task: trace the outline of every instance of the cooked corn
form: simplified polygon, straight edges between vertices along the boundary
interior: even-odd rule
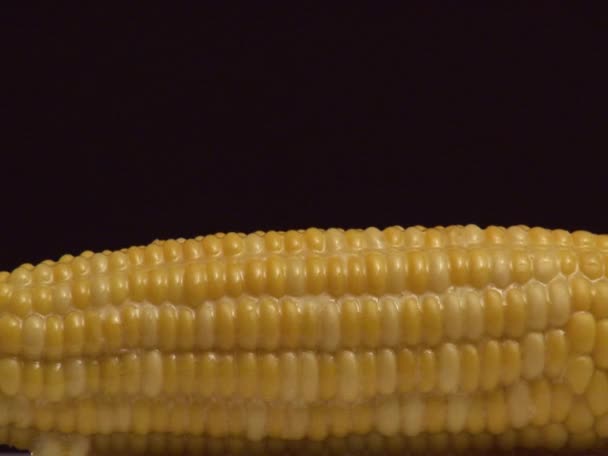
[[[0,440],[44,456],[117,453],[310,454],[430,452],[525,448],[589,448],[605,444],[608,434],[608,236],[520,226],[502,227],[451,226],[348,230],[337,229],[219,235],[154,242],[146,246],[98,253],[88,252],[0,273]]]

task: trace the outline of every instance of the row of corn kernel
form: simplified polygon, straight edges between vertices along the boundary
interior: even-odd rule
[[[553,280],[547,287],[534,280],[522,287],[511,287],[505,292],[490,288],[480,291],[458,288],[442,295],[373,296],[333,298],[325,296],[277,299],[270,297],[254,298],[246,296],[208,301],[194,307],[164,303],[157,305],[128,302],[119,306],[108,305],[78,310],[65,310],[63,314],[43,316],[35,312],[24,318],[12,313],[0,313],[0,355],[22,355],[30,359],[115,353],[125,348],[158,348],[164,351],[255,349],[271,350],[304,348],[335,352],[338,348],[416,346],[434,346],[444,341],[478,341],[484,337],[521,339],[527,332],[566,327],[575,318],[571,330],[581,334],[574,343],[585,353],[594,345],[595,332],[587,332],[588,328],[608,316],[608,280],[593,283],[575,276],[570,283],[564,279]]]
[[[217,401],[201,402],[188,399],[177,400],[169,398],[155,399],[108,400],[107,398],[91,397],[56,403],[34,402],[21,398],[3,401],[3,413],[0,417],[0,426],[14,425],[20,428],[32,427],[41,431],[76,432],[86,435],[119,432],[134,432],[140,434],[159,432],[196,435],[207,434],[215,437],[244,435],[255,441],[265,437],[321,440],[331,436],[342,437],[352,433],[365,434],[375,431],[387,436],[399,434],[415,436],[422,432],[458,434],[464,432],[475,434],[486,432],[496,435],[512,429],[524,429],[529,426],[542,427],[552,423],[561,424],[568,433],[577,434],[600,429],[608,417],[606,413],[595,415],[585,398],[578,397],[565,399],[562,395],[554,395],[550,384],[518,382],[511,387],[473,395],[427,396],[417,394],[402,396],[389,396],[370,401],[361,401],[354,404],[334,403],[301,404],[267,403],[260,401]]]
[[[521,378],[531,380],[546,377],[552,381],[563,382],[576,394],[582,394],[590,388],[595,392],[606,383],[604,371],[595,370],[607,359],[596,356],[597,352],[582,354],[572,351],[567,331],[553,330],[546,333],[530,333],[520,342],[512,340],[487,340],[474,344],[443,343],[435,349],[387,349],[354,351],[344,350],[331,354],[308,351],[267,353],[243,352],[236,353],[164,354],[157,350],[90,359],[72,358],[58,362],[24,361],[14,357],[0,358],[0,392],[8,396],[23,395],[29,398],[42,398],[54,401],[89,394],[144,394],[148,396],[177,393],[227,397],[261,397],[267,400],[294,400],[298,398],[307,402],[335,399],[353,401],[360,397],[373,397],[379,394],[405,393],[414,391],[443,393],[485,391],[512,384]]]
[[[529,246],[554,246],[604,250],[608,248],[608,236],[579,231],[572,233],[562,230],[549,230],[537,227],[533,228],[515,226],[508,228],[492,226],[485,229],[470,225],[466,227],[458,226],[429,228],[417,227],[389,227],[381,231],[375,228],[345,230],[337,229],[321,230],[313,228],[306,230],[283,232],[270,231],[266,233],[259,232],[248,235],[237,233],[202,236],[187,240],[182,238],[176,240],[156,241],[147,246],[126,248],[112,252],[107,250],[100,253],[85,251],[79,256],[65,255],[57,262],[46,260],[35,267],[30,264],[22,265],[19,269],[33,272],[37,282],[45,283],[53,278],[49,266],[60,265],[73,265],[75,274],[91,273],[102,273],[108,270],[121,271],[130,266],[148,265],[152,266],[164,263],[172,263],[224,256],[233,257],[241,255],[317,253],[333,253],[388,248],[434,248],[506,245]],[[4,272],[0,274],[0,283],[8,279],[8,273]]]

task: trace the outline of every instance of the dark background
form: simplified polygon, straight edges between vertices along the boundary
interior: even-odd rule
[[[64,12],[51,5],[37,9],[1,7],[2,82],[0,153],[0,270],[86,250],[103,250],[148,243],[156,238],[187,237],[216,232],[340,226],[346,227],[468,224],[522,224],[608,233],[607,93],[605,68],[608,18],[603,12],[563,2],[535,2],[518,9],[515,3],[483,7],[442,3],[434,8],[342,5],[317,9],[288,2],[289,7],[233,6],[223,9],[192,10],[173,5],[155,9],[147,4],[110,9],[73,7]]]

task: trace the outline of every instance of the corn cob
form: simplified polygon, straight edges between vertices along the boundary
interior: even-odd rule
[[[481,228],[472,225],[429,228],[341,229],[219,234],[202,237],[162,241],[112,252],[84,253],[0,273],[0,440],[43,456],[117,453],[310,454],[429,452],[603,447],[608,437],[608,236],[581,231],[571,232],[521,226]]]

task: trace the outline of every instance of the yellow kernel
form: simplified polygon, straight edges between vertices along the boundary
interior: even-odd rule
[[[446,343],[441,346],[439,350],[438,361],[439,368],[438,377],[438,383],[440,391],[444,393],[452,393],[457,390],[460,377],[460,354],[456,345],[450,343]]]
[[[37,287],[32,290],[32,307],[34,311],[42,315],[49,314],[52,310],[53,306],[53,302],[52,293],[51,289],[46,287]],[[0,303],[0,309],[3,307]]]
[[[483,302],[478,294],[473,292],[469,292],[465,295],[463,304],[464,318],[464,326],[466,329],[466,334],[468,339],[474,341],[480,339],[484,331],[484,317]]]
[[[386,257],[382,254],[375,252],[366,255],[367,290],[372,294],[377,295],[381,295],[386,291],[387,285],[387,276],[388,274]]]
[[[516,342],[511,340],[507,340],[501,343],[502,367],[502,383],[506,386],[510,385],[519,379],[521,372],[521,360],[520,345]]]
[[[530,387],[530,393],[534,411],[534,415],[532,419],[531,424],[535,426],[543,426],[549,423],[551,410],[551,389],[549,383],[543,378],[539,378],[531,382]]]
[[[427,393],[433,390],[437,382],[437,365],[435,353],[431,350],[426,349],[419,353],[418,361],[419,365],[419,388],[422,393]]]
[[[414,395],[402,402],[401,418],[402,426],[402,430],[404,434],[411,437],[419,435],[424,428],[426,414],[425,407],[425,403],[419,395]]]
[[[408,349],[401,349],[397,355],[397,377],[398,379],[397,384],[400,393],[407,393],[412,391],[417,384],[417,362],[416,357],[412,351]]]
[[[128,298],[129,294],[129,282],[127,274],[123,273],[114,273],[109,278],[109,289],[110,297],[112,304],[117,306],[122,304]]]
[[[592,375],[585,393],[588,405],[594,416],[600,416],[608,412],[608,378],[605,372],[599,370],[595,370]]]
[[[0,353],[10,355],[16,355],[20,354],[22,346],[22,320],[11,314],[6,313],[0,316]]]
[[[16,358],[0,358],[0,392],[8,396],[14,396],[19,392],[21,384],[21,364]]]
[[[532,282],[526,288],[526,298],[528,306],[528,328],[534,331],[544,330],[546,328],[548,320],[548,305],[545,294],[545,287],[541,284],[537,282]]]
[[[42,367],[39,362],[36,361],[32,362],[28,362],[24,364],[22,374],[23,381],[22,390],[24,395],[29,399],[37,399],[41,395],[43,388],[43,376]]]
[[[577,267],[577,258],[574,252],[568,250],[560,249],[559,254],[559,260],[561,268],[561,272],[566,276],[568,276],[575,272]]]
[[[43,375],[44,379],[44,394],[46,398],[51,401],[58,401],[62,399],[64,395],[65,384],[64,373],[61,363],[50,363],[43,367],[44,371]]]
[[[535,276],[541,283],[548,283],[556,276],[559,270],[559,267],[556,256],[552,250],[539,250],[534,256],[534,270]]]
[[[407,262],[405,256],[400,252],[389,252],[387,259],[387,291],[390,293],[396,293],[400,292],[406,288],[407,266]]]
[[[63,354],[63,339],[64,335],[63,326],[63,319],[57,315],[51,315],[46,318],[45,347],[45,352],[48,357],[52,359],[58,359]],[[0,334],[6,334],[2,328],[2,317],[0,317]]]
[[[427,256],[424,251],[412,251],[408,253],[408,278],[407,282],[409,290],[415,293],[422,293],[427,290],[429,278],[428,265]]]
[[[258,317],[255,303],[252,299],[242,298],[237,301],[235,312],[236,319],[235,323],[236,339],[240,347],[246,350],[252,350],[256,348],[258,336]]]
[[[523,377],[530,380],[535,378],[541,375],[544,369],[545,353],[545,347],[543,335],[540,333],[529,333],[523,339],[521,348],[522,354],[522,373]]]
[[[512,275],[516,282],[523,284],[527,282],[531,278],[532,274],[532,266],[528,252],[524,250],[514,250],[512,257]]]
[[[571,278],[572,300],[572,306],[575,311],[587,311],[591,309],[592,293],[591,283],[587,279],[580,275],[577,275]]]
[[[148,301],[154,304],[158,305],[167,300],[168,292],[168,276],[166,268],[157,268],[151,270],[148,272],[146,296]]]
[[[448,250],[448,254],[450,261],[450,279],[452,284],[456,286],[461,286],[467,284],[469,280],[469,260],[467,252],[464,249],[457,248]]]
[[[287,279],[287,265],[284,258],[274,255],[269,257],[266,263],[266,272],[268,293],[272,296],[279,297],[286,293]]]
[[[583,394],[587,387],[593,373],[593,362],[589,356],[584,356],[580,355],[578,356],[574,356],[569,359],[567,363],[565,377],[572,390],[576,394]]]
[[[114,307],[108,307],[105,311],[102,330],[107,350],[111,353],[117,352],[121,349],[123,344],[122,339],[122,328],[120,314],[119,310]]]
[[[225,263],[217,260],[212,260],[207,263],[207,291],[210,298],[217,299],[224,296],[226,283],[226,267]],[[260,271],[264,277],[263,265],[260,265],[256,262],[252,262],[247,264],[245,283],[251,285],[251,280],[259,284],[260,280],[257,275]],[[249,270],[250,264],[253,264],[253,271]]]
[[[579,401],[574,401],[566,420],[566,426],[571,433],[581,433],[591,428],[594,421],[593,416],[588,406],[585,401]]]
[[[303,296],[306,292],[306,264],[304,258],[292,257],[288,258],[286,272],[287,279],[286,280],[286,288],[291,296]]]
[[[580,354],[587,354],[591,352],[594,346],[596,333],[596,326],[594,317],[590,312],[580,311],[573,314],[567,324],[566,329],[566,334],[570,347],[576,352]]]
[[[561,423],[565,421],[570,411],[573,401],[573,395],[569,386],[564,383],[556,383],[552,385],[552,392],[551,394],[552,398],[551,421],[557,423]]]
[[[84,318],[82,313],[78,311],[74,311],[65,316],[64,323],[64,332],[65,350],[66,354],[77,356],[81,354],[85,340],[84,333]]]
[[[301,252],[304,247],[304,240],[302,234],[294,230],[289,230],[285,235],[285,248],[288,253],[292,254]]]
[[[425,429],[430,433],[435,434],[444,429],[447,409],[447,405],[445,399],[441,397],[432,397],[427,400],[425,414]]]
[[[492,264],[490,281],[497,287],[504,288],[511,283],[511,268],[512,260],[509,251],[505,249],[492,250],[491,256],[492,254],[491,260]]]
[[[91,293],[90,287],[90,283],[84,279],[75,280],[72,284],[72,289],[71,291],[72,297],[73,306],[79,309],[84,309],[88,307],[90,303]]]
[[[505,431],[507,427],[507,409],[505,395],[501,389],[489,391],[487,399],[487,427],[489,432],[496,435]]]
[[[414,346],[420,343],[422,335],[422,321],[421,310],[415,297],[407,297],[405,300],[401,302],[400,311],[400,316],[401,338],[402,342],[410,346]],[[427,310],[427,314],[432,313]]]
[[[207,295],[207,272],[204,265],[195,263],[186,264],[183,281],[184,285],[184,296],[187,303],[191,306],[199,305]]]
[[[375,299],[369,298],[361,300],[361,322],[362,326],[361,331],[362,340],[364,347],[373,348],[378,346],[381,336],[381,326],[379,304]],[[388,306],[393,306],[396,304],[391,300],[381,300],[380,305],[383,310]]]
[[[507,395],[507,406],[511,425],[516,429],[521,429],[528,425],[528,424],[532,418],[532,399],[529,386],[527,382],[519,380],[509,387]]]
[[[218,347],[223,350],[229,350],[235,345],[235,331],[234,304],[232,300],[224,299],[217,302],[215,313],[215,325],[214,338]]]
[[[608,318],[608,280],[600,280],[593,284],[592,293],[592,299],[591,308],[593,315],[597,318]]]
[[[442,300],[444,316],[444,327],[443,329],[448,339],[452,341],[458,341],[462,336],[464,332],[464,311],[461,296],[454,294],[449,294]]]
[[[23,352],[26,357],[33,358],[38,358],[42,353],[44,347],[45,327],[45,323],[43,318],[37,314],[33,314],[26,318],[23,323],[22,333],[23,341]]]
[[[561,327],[568,321],[571,311],[571,303],[568,284],[565,280],[558,280],[560,279],[552,281],[549,285],[549,297],[550,301],[549,312],[549,324],[554,327]]]
[[[22,288],[20,289],[15,289],[12,294],[9,306],[9,310],[17,316],[23,318],[30,314],[32,309],[32,296],[30,288]]]
[[[435,346],[441,341],[443,324],[442,317],[441,305],[438,298],[429,296],[423,298],[421,305],[421,323],[422,335],[424,342],[430,346]]]
[[[439,293],[445,291],[450,284],[449,258],[444,252],[435,250],[429,251],[429,286],[431,290]]]
[[[490,277],[490,257],[485,249],[473,249],[470,254],[470,277],[471,283],[474,287],[481,288],[488,284]]]
[[[306,258],[306,272],[307,288],[310,293],[314,295],[320,294],[327,289],[327,281],[326,262],[324,258],[316,256],[310,256]]]
[[[604,274],[603,267],[604,260],[602,254],[598,252],[592,251],[594,252],[584,252],[579,255],[579,266],[583,274],[587,277],[592,280],[600,278]]]
[[[508,290],[506,296],[505,321],[505,334],[511,338],[519,338],[525,333],[527,315],[525,301],[523,293],[520,289],[514,288]]]
[[[484,316],[484,320],[483,324],[488,335],[493,338],[499,338],[503,335],[505,321],[504,312],[504,307],[501,293],[497,290],[489,289],[484,294],[483,302]],[[445,318],[450,322],[450,318]]]
[[[501,369],[502,360],[500,344],[495,340],[489,340],[482,344],[480,352],[481,369],[480,372],[480,387],[487,392],[496,389],[501,376]]]
[[[548,377],[555,379],[561,378],[565,371],[568,355],[568,346],[565,333],[561,330],[551,330],[545,334],[545,372]]]
[[[461,371],[461,388],[466,392],[473,392],[477,390],[479,384],[480,368],[480,359],[476,348],[468,343],[460,347]]]

